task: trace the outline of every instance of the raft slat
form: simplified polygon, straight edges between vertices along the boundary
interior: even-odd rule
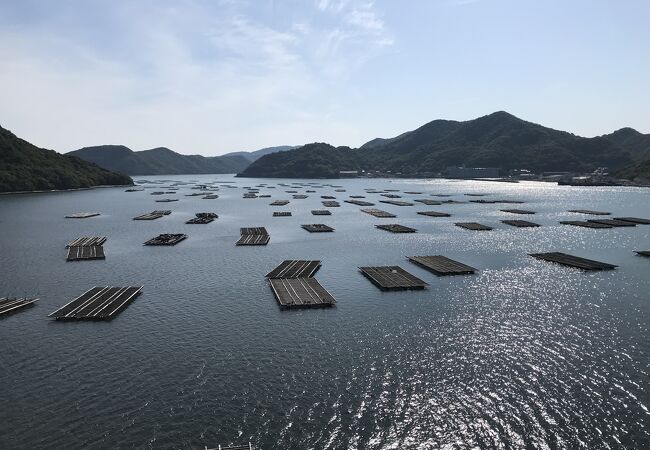
[[[538,253],[530,254],[530,256],[547,261],[556,263],[585,270],[614,270],[617,266],[611,264],[584,258],[559,252],[549,252],[547,253]]]
[[[312,277],[318,271],[321,266],[321,261],[317,260],[285,260],[265,276],[268,278],[307,278]]]
[[[476,231],[488,231],[493,229],[493,228],[479,223],[473,222],[458,222],[460,223],[455,223],[456,226],[466,229]]]
[[[439,276],[470,274],[474,274],[477,269],[441,255],[434,255],[432,256],[412,256],[406,257],[412,262]]]
[[[143,286],[130,286],[128,287],[96,287],[92,288],[59,309],[51,313],[48,317],[58,320],[109,320],[113,318],[140,294]]]
[[[501,220],[502,223],[520,228],[529,227],[539,227],[540,225],[536,223],[528,221],[522,220]]]
[[[417,230],[413,228],[405,226],[398,224],[381,224],[379,225],[375,225],[376,228],[388,231],[394,233],[413,233],[417,232]]]
[[[331,306],[337,302],[332,295],[324,288],[320,284],[315,278],[270,278],[269,282],[272,290],[281,307],[288,308],[321,307]]]
[[[378,266],[372,267],[369,266],[365,267],[359,267],[360,272],[381,290],[415,290],[424,289],[427,285],[427,283],[411,274],[398,266]]]

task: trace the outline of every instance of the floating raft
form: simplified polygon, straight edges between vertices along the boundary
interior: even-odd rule
[[[440,212],[434,211],[420,211],[416,214],[432,217],[450,217],[451,215],[447,213]]]
[[[382,218],[393,218],[397,217],[396,215],[385,211],[373,208],[367,208],[365,209],[361,209],[362,212],[369,214],[375,217]]]
[[[388,231],[394,233],[415,233],[417,230],[413,228],[405,226],[398,224],[383,224],[379,225],[375,225],[376,228]]]
[[[390,200],[380,200],[380,202],[397,206],[412,206],[415,204],[413,203],[404,201]]]
[[[332,214],[331,211],[327,210],[312,210],[311,213],[313,215],[330,215]]]
[[[175,202],[179,200],[180,199],[173,199],[167,198],[165,199],[155,200],[155,202],[167,203],[168,202]]]
[[[270,286],[279,304],[284,308],[319,307],[331,306],[337,302],[334,298],[325,288],[324,289],[316,279],[307,277],[308,278],[273,278],[269,279]]]
[[[581,227],[599,229],[607,229],[614,228],[610,225],[585,221],[560,221],[560,224],[567,225],[577,226]]]
[[[113,318],[120,312],[141,293],[143,286],[132,286],[130,287],[94,287],[61,308],[47,316],[57,320],[109,320]]]
[[[31,298],[33,299],[25,298],[0,298],[0,316],[12,313],[26,307],[33,306],[34,303],[40,299],[36,298]]]
[[[318,271],[321,266],[321,261],[317,260],[285,260],[265,276],[268,278],[306,278],[311,277]]]
[[[639,218],[633,217],[616,217],[615,220],[623,221],[638,224],[650,225],[650,219]]]
[[[291,197],[294,199],[304,199],[308,198],[308,195],[300,194],[295,194]]]
[[[460,223],[455,223],[456,226],[466,229],[476,231],[487,231],[492,230],[492,227],[478,223],[474,222],[458,222]]]
[[[66,248],[70,247],[79,246],[97,246],[102,245],[106,242],[107,238],[104,236],[92,236],[90,237],[81,237],[73,240],[69,242],[66,246]]]
[[[516,209],[501,209],[502,212],[507,212],[507,213],[531,215],[536,213],[535,211]]]
[[[475,273],[476,269],[472,267],[438,254],[433,256],[413,256],[407,257],[410,261],[440,276],[452,275],[471,274]]]
[[[302,228],[310,232],[333,232],[334,230],[335,229],[324,224],[305,224],[300,226],[302,227]]]
[[[168,215],[172,212],[170,211],[164,210],[166,211],[158,210],[160,211],[154,211],[150,213],[147,213],[134,217],[133,220],[154,220],[163,217],[164,215]]]
[[[391,194],[385,193],[380,195],[387,198],[401,198],[401,196],[396,194]]]
[[[576,210],[568,210],[568,212],[584,214],[591,215],[609,215],[612,213],[606,212],[602,212],[598,211],[586,210],[578,209]]]
[[[272,216],[275,217],[287,217],[292,216],[292,213],[289,211],[275,211],[277,212],[273,212]]]
[[[613,227],[633,227],[638,224],[631,222],[622,220],[612,219],[588,219],[587,222],[599,224],[609,225]]]
[[[234,244],[239,246],[244,245],[267,245],[270,240],[270,237],[265,227],[250,227],[246,228],[240,228],[240,239]]]
[[[94,245],[90,246],[69,246],[66,261],[92,260],[105,259],[104,249],[102,245]]]
[[[548,253],[540,253],[530,254],[530,256],[547,261],[552,262],[585,270],[613,270],[618,266],[610,264],[588,259],[583,258],[559,252],[550,252]]]
[[[219,197],[219,195],[217,194],[208,194],[201,198],[204,199],[218,199]]]
[[[522,220],[501,220],[502,223],[520,228],[531,227],[539,227],[540,225],[536,223],[528,221]]]
[[[349,197],[353,199],[364,198],[366,197],[362,195],[350,195]]]
[[[650,257],[650,251],[636,251],[634,252],[641,256]]]
[[[417,195],[422,194],[422,192],[410,191],[404,191],[405,194],[410,194]]]
[[[243,196],[244,199],[252,199],[257,198],[257,194],[253,192],[247,192],[249,193],[244,193]]]
[[[332,196],[325,195],[320,197],[323,199],[336,199],[336,197]]]
[[[365,201],[357,200],[344,200],[344,202],[352,204],[359,206],[374,206],[374,203],[369,202]]]
[[[400,290],[423,289],[426,287],[427,283],[404,270],[398,266],[381,266],[377,267],[360,267],[360,272],[374,284],[382,290]]]
[[[270,203],[270,206],[284,206],[290,203],[290,201],[288,200],[277,200]]]
[[[205,213],[196,213],[196,217],[192,218],[185,222],[187,224],[207,224],[212,222],[216,218],[218,218],[218,215],[214,213],[207,213],[203,212]]]
[[[478,200],[470,200],[471,203],[484,204],[495,204],[499,203],[514,204],[521,204],[525,203],[524,201],[510,200],[505,199],[491,200],[487,200],[482,199]]]
[[[442,202],[434,200],[426,199],[416,199],[413,201],[418,202],[424,204],[428,206],[433,206],[440,205],[443,203]]]
[[[81,213],[76,213],[70,214],[65,216],[65,218],[80,219],[93,217],[101,215],[99,214],[101,213],[91,212],[83,212]]]
[[[340,207],[340,203],[337,201],[322,201],[323,206],[328,207]]]
[[[142,245],[153,246],[173,246],[186,239],[188,235],[182,234],[161,234],[147,241]]]

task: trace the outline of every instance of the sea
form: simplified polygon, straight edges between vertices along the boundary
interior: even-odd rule
[[[567,211],[577,209],[611,212],[611,217],[628,216],[650,218],[650,189],[627,187],[570,187],[550,183],[388,179],[296,180],[237,178],[231,175],[135,176],[143,191],[128,192],[122,187],[63,192],[0,196],[0,296],[40,297],[36,305],[0,319],[0,449],[200,449],[249,444],[256,449],[650,449],[650,260],[634,252],[650,249],[650,224],[601,230],[564,225],[559,221],[603,218]],[[264,275],[286,259],[321,260],[322,266],[314,277],[337,299],[333,308],[281,309]],[[111,321],[54,321],[48,315],[94,286],[141,286],[142,294]],[[423,291],[381,291],[359,272],[361,266],[399,266],[429,284]],[[478,269],[474,275],[439,277],[408,261],[413,255],[443,255]],[[105,260],[66,262],[66,244],[79,236],[106,236]],[[615,270],[588,272],[532,258],[530,253],[557,251],[618,265]],[[266,227],[271,237],[267,246],[235,246],[241,227]],[[398,217],[382,220],[360,211],[362,207],[343,202],[353,194]],[[143,242],[161,233],[185,233],[189,238],[172,247],[143,247]],[[198,212],[215,212],[220,217],[206,226],[184,224]],[[374,227],[392,222],[418,229],[416,233],[394,234]],[[132,217],[163,208],[173,213],[153,221],[134,221]],[[200,184],[219,190],[216,200],[191,195]],[[469,231],[453,225],[457,222],[477,222],[493,227],[491,231]],[[336,229],[330,233],[309,233],[300,226],[321,222]],[[542,226],[516,229],[500,220],[527,219]],[[380,203],[386,190],[414,206]],[[67,220],[64,215],[99,211],[99,217]],[[323,208],[322,195],[336,197],[341,207]],[[511,208],[533,210],[535,215],[520,216],[500,210]],[[417,211],[449,212],[450,217],[418,216]],[[428,206],[415,199],[463,202]],[[526,202],[515,204],[470,202],[503,199]],[[268,197],[244,199],[249,187]],[[332,216],[313,216],[313,209],[331,209]],[[291,211],[291,217],[272,217],[273,211]],[[287,206],[269,206],[270,201],[291,200]],[[176,202],[156,203],[162,198],[179,198]],[[296,200],[289,191],[309,196]]]

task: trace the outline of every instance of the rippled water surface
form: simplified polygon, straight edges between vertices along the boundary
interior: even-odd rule
[[[153,189],[132,193],[116,188],[66,193],[0,196],[0,295],[41,296],[37,306],[0,320],[0,449],[200,448],[248,441],[262,449],[648,448],[650,444],[650,259],[634,255],[633,250],[650,250],[650,226],[597,230],[561,225],[557,221],[588,218],[565,211],[577,208],[609,211],[616,215],[650,217],[650,191],[628,187],[576,188],[537,183],[359,180],[322,181],[345,187],[346,193],[327,186],[282,208],[267,205],[273,200],[292,198],[278,182],[294,181],[238,179],[216,176],[143,177],[179,181],[235,181],[236,188],[222,188],[214,201],[183,195],[193,192],[187,185],[178,191],[179,203],[154,203]],[[321,259],[323,264],[316,277],[339,301],[333,309],[280,311],[264,275],[284,259]],[[398,219],[378,219],[360,212],[358,206],[344,203],[329,216],[313,217],[309,210],[321,207],[319,195],[334,195],[340,200],[359,194],[374,202],[384,197],[364,193],[364,188],[422,191],[422,195],[399,193],[404,199],[430,198],[429,193],[451,194],[450,199],[471,200],[464,193],[485,193],[486,197],[524,200],[526,205],[474,204],[401,207],[377,203],[377,207],[398,214]],[[95,285],[144,285],[144,293],[112,322],[52,322],[45,316]],[[381,292],[357,271],[362,265],[399,265],[430,284],[425,291]],[[406,261],[405,255],[442,254],[480,269],[474,276],[438,277]],[[528,252],[561,251],[620,265],[614,272],[588,273],[527,257]],[[106,261],[66,262],[64,245],[82,235],[107,235]],[[241,226],[266,226],[272,237],[267,247],[234,247]],[[188,234],[190,238],[174,247],[142,247],[144,241],[163,232]],[[398,223],[419,229],[416,234],[392,234],[372,227],[379,223]],[[200,211],[215,211],[220,218],[208,225],[187,225],[183,222]],[[242,199],[243,187],[261,183],[278,187],[260,189],[273,198]],[[156,209],[172,209],[172,215],[153,221],[132,221],[133,216]],[[475,221],[496,227],[492,232],[471,232],[452,225],[459,221]],[[532,220],[543,225],[536,229],[518,229],[499,223],[506,218]],[[299,224],[321,222],[335,227],[335,233],[309,234]],[[102,216],[81,220],[63,219],[64,214],[97,210]],[[510,207],[536,210],[536,216],[516,216],[498,211]],[[424,210],[446,211],[453,217],[431,218],[415,214]],[[275,210],[292,210],[293,217],[271,218]]]

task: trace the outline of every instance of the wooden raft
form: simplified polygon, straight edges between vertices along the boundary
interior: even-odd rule
[[[270,278],[269,282],[272,290],[281,307],[286,308],[323,307],[331,306],[336,303],[334,297],[324,288],[320,284],[315,278]]]
[[[327,210],[312,210],[311,213],[313,215],[330,215],[332,214],[331,211]]]
[[[588,219],[587,222],[595,223],[600,224],[609,225],[613,227],[633,227],[637,225],[636,223],[631,222],[622,220],[612,219]]]
[[[434,211],[418,211],[417,214],[426,216],[431,217],[450,217],[451,215],[447,213],[440,212]]]
[[[134,217],[133,220],[154,220],[163,217],[163,216],[171,214],[171,210],[156,210],[149,213],[147,213]]]
[[[501,220],[502,223],[520,228],[529,227],[539,227],[540,225],[536,223],[528,221],[522,220]]]
[[[95,287],[87,291],[83,294],[47,316],[57,320],[109,320],[115,317],[120,312],[141,293],[143,286],[133,286],[129,287]]]
[[[607,229],[614,228],[610,225],[585,221],[560,221],[560,224],[576,226],[587,228],[600,229]]]
[[[427,199],[416,199],[413,201],[421,203],[428,206],[433,206],[440,205],[443,203],[440,201],[433,200]]]
[[[413,203],[404,201],[392,200],[380,200],[380,202],[397,206],[412,206],[415,204]]]
[[[474,222],[458,222],[460,223],[455,223],[456,226],[466,229],[476,231],[487,231],[492,230],[492,227],[478,223]]]
[[[184,223],[188,224],[206,224],[210,223],[219,216],[215,213],[204,212],[202,213],[196,213],[194,218],[190,219]]]
[[[367,278],[374,284],[382,290],[416,290],[423,289],[428,285],[424,281],[414,276],[398,266],[378,266],[376,267],[360,267],[359,269],[363,275]]]
[[[534,211],[518,209],[501,209],[502,212],[512,213],[514,214],[529,215],[536,214],[536,212]]]
[[[321,266],[321,261],[317,260],[285,260],[265,276],[268,278],[308,278],[313,276],[318,271]]]
[[[340,207],[340,203],[337,201],[330,200],[328,201],[322,201],[323,206],[328,207]]]
[[[94,212],[84,212],[80,213],[77,213],[66,215],[65,218],[80,219],[88,218],[98,216],[100,215],[100,213]]]
[[[31,298],[33,299],[25,298],[0,298],[0,317],[6,314],[10,314],[19,310],[26,307],[33,306],[34,303],[40,299],[36,298]]]
[[[240,228],[240,239],[234,244],[239,246],[244,245],[267,245],[270,240],[270,237],[265,227],[250,227],[246,228]]]
[[[577,210],[568,210],[568,212],[584,214],[591,215],[609,215],[612,213],[598,211],[579,209],[575,209]]]
[[[405,226],[398,224],[383,224],[379,225],[375,225],[376,228],[388,231],[394,233],[415,233],[417,230],[413,228]]]
[[[143,245],[152,246],[173,246],[186,239],[188,236],[184,234],[161,234],[157,236],[146,241]]]
[[[648,251],[636,251],[634,252],[640,256],[650,257],[650,250]]]
[[[91,236],[89,237],[81,237],[73,240],[68,243],[65,247],[84,246],[93,246],[102,245],[106,242],[107,238],[104,236]]]
[[[650,225],[650,219],[639,218],[633,217],[617,217],[613,219],[638,224]]]
[[[270,203],[270,206],[284,206],[290,203],[290,201],[288,200],[277,200]]]
[[[397,217],[396,215],[385,211],[373,208],[364,208],[366,209],[361,209],[362,212],[369,214],[375,217],[382,218],[393,218]]]
[[[360,200],[344,200],[344,202],[352,204],[359,206],[374,206],[374,203],[369,202]]]
[[[310,232],[333,232],[334,230],[335,229],[324,224],[305,224],[300,226],[302,227],[302,228]]]
[[[530,256],[547,261],[556,263],[585,270],[614,270],[617,266],[615,265],[588,259],[559,252],[550,252],[548,253],[538,253],[530,254]]]
[[[105,259],[104,249],[102,245],[93,245],[89,246],[69,246],[66,261],[92,260]]]
[[[272,216],[275,217],[287,217],[292,216],[292,212],[288,211],[275,211],[277,212],[273,212]]]
[[[435,255],[433,256],[411,256],[407,258],[412,262],[439,276],[469,274],[474,274],[477,269],[441,255]]]

